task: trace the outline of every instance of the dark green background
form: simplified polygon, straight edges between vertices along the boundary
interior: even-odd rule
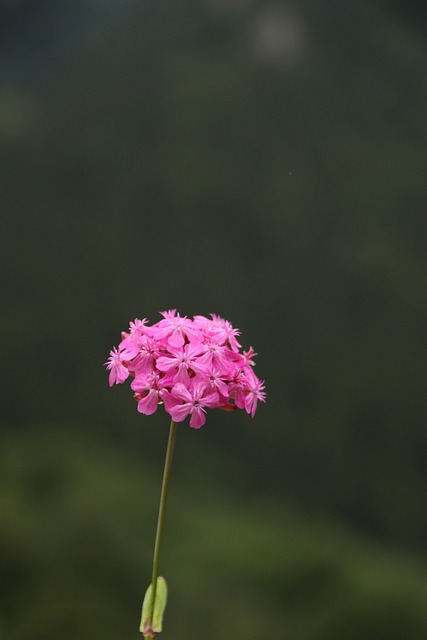
[[[202,431],[179,425],[162,568],[171,588],[163,639],[214,638],[320,640],[421,640],[427,636],[426,492],[427,148],[427,14],[424,3],[407,0],[257,2],[253,0],[25,0],[0,3],[0,107],[2,319],[2,392],[0,475],[0,638],[10,640],[123,640],[138,637],[139,609],[148,582],[168,421],[163,411],[149,418],[138,414],[129,387],[109,389],[103,363],[131,319],[147,316],[154,323],[160,310],[176,307],[183,315],[219,313],[242,330],[242,344],[259,352],[256,373],[267,382],[268,400],[253,420],[244,413],[211,412]]]

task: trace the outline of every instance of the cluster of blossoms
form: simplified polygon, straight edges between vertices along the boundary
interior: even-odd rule
[[[147,319],[131,321],[128,333],[123,331],[121,343],[111,351],[106,365],[109,372],[109,384],[122,383],[131,375],[131,387],[138,404],[138,411],[147,415],[153,414],[161,403],[175,422],[180,422],[190,415],[190,426],[197,429],[206,422],[206,408],[219,408],[230,411],[239,408],[254,416],[258,401],[265,401],[264,383],[258,379],[253,370],[255,353],[251,347],[247,352],[241,352],[241,346],[237,340],[239,333],[229,322],[215,315],[211,315],[211,319],[198,315],[193,320],[180,316],[175,309],[161,313],[163,319],[149,327]]]

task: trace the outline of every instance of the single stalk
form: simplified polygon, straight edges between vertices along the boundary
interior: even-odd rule
[[[156,535],[153,559],[152,578],[152,588],[150,608],[150,614],[149,621],[150,627],[152,627],[157,584],[158,571],[162,541],[163,537],[165,513],[169,487],[170,476],[174,447],[176,432],[176,426],[175,421],[171,420],[163,477],[160,501]]]

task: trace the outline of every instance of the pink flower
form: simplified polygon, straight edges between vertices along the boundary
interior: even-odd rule
[[[110,356],[105,364],[108,370],[110,370],[109,379],[109,387],[116,383],[122,383],[126,380],[129,375],[129,371],[123,363],[121,359],[121,355],[117,348],[113,346],[113,348],[110,352]]]
[[[138,332],[143,334],[145,330],[145,326],[148,322],[149,321],[145,318],[141,319],[143,320],[137,319],[136,319],[132,322],[130,322],[129,328],[129,332],[132,333]]]
[[[219,370],[212,367],[206,368],[205,372],[206,380],[211,390],[215,390],[221,397],[222,395],[223,404],[225,404],[229,398],[230,390],[227,378],[225,374],[220,372]]]
[[[156,365],[160,371],[171,374],[172,371],[176,372],[173,379],[173,384],[180,383],[188,385],[190,381],[190,377],[189,372],[195,372],[200,371],[199,356],[206,352],[206,346],[199,344],[189,343],[180,348],[169,347],[169,355],[160,356],[157,360]]]
[[[229,322],[214,314],[209,318],[198,315],[193,320],[180,316],[175,309],[161,313],[162,319],[151,327],[145,319],[131,321],[128,332],[123,332],[119,346],[113,348],[106,364],[109,373],[109,384],[122,383],[131,375],[133,379],[131,384],[140,414],[152,415],[161,404],[174,421],[180,422],[189,416],[191,428],[199,428],[206,422],[206,409],[219,408],[229,411],[239,408],[254,416],[259,401],[264,402],[266,397],[264,384],[253,372],[255,351],[251,348],[245,352],[241,352],[241,346],[235,337],[240,334]]]
[[[240,408],[245,408],[247,413],[254,417],[256,410],[258,401],[265,402],[266,395],[264,391],[264,383],[258,379],[254,372],[249,367],[245,367],[238,377],[238,381],[236,381],[235,404]]]
[[[157,410],[159,402],[161,401],[162,388],[164,387],[166,380],[160,380],[159,375],[152,373],[150,374],[142,374],[135,377],[131,384],[131,388],[136,392],[135,396],[138,402],[138,411],[147,415],[151,415]]]
[[[218,405],[218,393],[207,390],[207,386],[203,381],[198,380],[191,382],[190,389],[181,383],[176,384],[172,389],[171,393],[167,400],[165,395],[165,404],[169,413],[175,422],[181,422],[189,415],[191,415],[190,422],[190,426],[197,429],[204,425],[206,420],[205,413],[206,415],[205,407],[213,408]]]
[[[245,407],[246,411],[254,417],[256,410],[258,401],[265,402],[266,397],[266,393],[264,391],[265,386],[263,381],[259,380],[252,370],[248,369],[246,373],[247,381],[246,393],[245,402]]]
[[[212,342],[211,342],[206,345],[206,352],[200,359],[200,363],[207,366],[217,368],[220,370],[228,373],[232,371],[232,365],[233,353],[228,347]]]
[[[200,333],[193,326],[192,321],[177,314],[176,310],[161,312],[164,317],[156,326],[156,337],[161,340],[167,339],[168,345],[178,348],[183,346],[186,338],[191,342],[195,341],[198,342],[202,340]]]
[[[122,337],[122,341],[119,345],[125,359],[131,359],[135,357],[140,350],[142,337],[146,331],[145,325],[148,321],[144,318],[143,320],[136,319],[132,322],[130,322],[129,333],[123,332]]]
[[[229,321],[227,321],[214,314],[211,314],[212,322],[214,326],[213,333],[218,337],[221,344],[225,344],[229,343],[233,351],[238,352],[241,347],[240,343],[237,341],[236,336],[240,335],[240,331],[238,329],[234,329]]]
[[[134,355],[134,358],[129,365],[129,369],[137,375],[141,373],[148,373],[153,372],[157,358],[161,352],[161,345],[151,337],[144,335],[139,339],[138,350]]]

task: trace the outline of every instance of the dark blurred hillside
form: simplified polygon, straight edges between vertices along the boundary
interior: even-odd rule
[[[31,2],[1,3],[0,13],[9,29],[1,47],[0,129],[2,173],[3,374],[4,424],[25,434],[37,424],[68,424],[72,432],[90,426],[94,436],[130,452],[142,442],[160,458],[164,440],[137,415],[128,391],[109,390],[102,364],[129,320],[142,315],[154,321],[159,310],[176,307],[184,314],[217,312],[241,327],[244,346],[253,345],[259,353],[257,373],[266,378],[269,396],[253,423],[243,416],[210,416],[209,448],[194,443],[195,468],[206,471],[211,483],[230,483],[243,495],[269,495],[310,512],[334,514],[396,544],[425,547],[426,417],[426,196],[427,86],[424,80],[427,52],[421,20],[426,17],[422,5],[387,2],[348,4],[310,1],[282,3],[169,0],[164,2],[76,3]],[[192,483],[182,468],[182,482]]]

